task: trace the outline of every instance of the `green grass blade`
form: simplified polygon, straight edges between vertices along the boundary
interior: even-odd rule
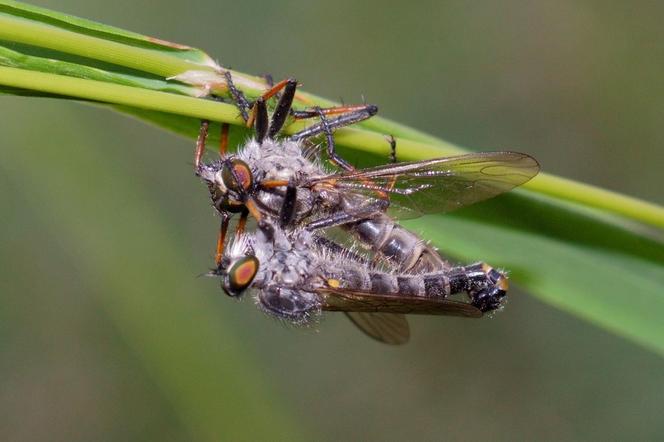
[[[211,60],[192,60],[182,57],[170,50],[157,49],[134,46],[108,39],[83,33],[74,32],[63,28],[10,15],[0,12],[0,39],[77,55],[83,57],[106,62],[166,77],[191,69],[202,69],[206,66],[212,68],[216,64]]]
[[[2,22],[10,28],[5,30],[11,35],[11,39],[20,36],[25,39],[24,43],[33,44],[42,47],[50,47],[43,44],[45,35],[27,36],[27,31],[31,29],[44,31],[45,28],[38,29],[33,27],[28,27],[28,21],[35,25],[44,24],[58,30],[90,37],[103,41],[114,42],[127,46],[168,53],[173,57],[195,64],[206,65],[214,65],[213,60],[202,51],[188,46],[146,36],[133,32],[66,14],[20,2],[3,0],[0,3],[0,14],[5,16]],[[26,28],[12,27],[9,18],[22,19]],[[69,48],[62,42],[54,42],[50,45],[56,45],[67,53]],[[65,36],[65,33],[51,35]]]
[[[0,46],[0,66],[22,69],[91,80],[140,88],[191,96],[197,96],[201,93],[199,89],[178,83],[128,74],[113,72],[98,68],[60,60],[29,55]]]

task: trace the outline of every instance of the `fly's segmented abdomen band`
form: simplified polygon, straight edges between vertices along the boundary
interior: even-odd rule
[[[429,272],[445,270],[450,267],[440,256],[435,249],[431,248],[415,234],[395,223],[392,219],[385,215],[380,215],[369,219],[363,220],[353,224],[350,229],[360,241],[370,246],[372,251],[386,257],[401,271],[415,270]]]
[[[398,294],[402,296],[427,297],[445,297],[449,295],[451,287],[449,278],[445,275],[439,274],[421,276],[417,275],[395,275],[379,272],[371,272],[369,275],[369,285],[366,289],[376,293],[393,294]]]
[[[352,290],[364,290],[376,293],[418,297],[446,297],[453,294],[464,292],[474,293],[484,289],[496,287],[502,289],[506,289],[506,277],[482,262],[468,266],[462,267],[454,267],[447,270],[414,275],[369,271],[359,268],[345,268],[338,273],[334,272],[333,278],[339,280],[343,287]]]

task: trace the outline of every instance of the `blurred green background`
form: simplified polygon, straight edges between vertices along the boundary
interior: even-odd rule
[[[204,189],[191,173],[192,142],[102,108],[53,100],[1,97],[0,184],[2,227],[0,234],[0,431],[4,440],[478,440],[663,439],[664,363],[658,356],[514,290],[508,308],[490,320],[470,321],[451,318],[412,318],[413,340],[407,347],[380,346],[359,333],[341,316],[330,315],[314,330],[294,330],[263,316],[251,303],[228,300],[212,280],[197,277],[211,265],[216,223]],[[309,92],[348,102],[378,103],[382,115],[476,150],[516,149],[536,156],[545,170],[664,204],[660,166],[664,165],[664,2],[542,1],[423,2],[400,5],[377,2],[282,2],[271,4],[213,1],[116,2],[60,0],[31,3],[203,49],[224,65],[249,73],[297,77]]]

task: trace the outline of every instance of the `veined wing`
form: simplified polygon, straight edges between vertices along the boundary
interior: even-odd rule
[[[447,299],[433,298],[425,298],[408,296],[390,295],[359,290],[352,290],[341,288],[326,288],[316,289],[321,296],[323,310],[333,311],[354,312],[379,313],[419,314],[432,315],[445,315],[478,318],[482,316],[482,312],[470,304]]]
[[[360,194],[369,199],[376,199],[381,192],[389,197],[392,215],[398,218],[412,218],[428,213],[447,212],[497,196],[527,182],[539,172],[540,166],[535,159],[526,154],[515,152],[503,151],[477,153],[413,162],[391,164],[332,175],[317,179],[312,183],[326,183],[341,191],[353,194]]]
[[[361,330],[366,334],[371,337],[386,344],[397,345],[405,344],[410,339],[410,330],[407,320],[403,314],[391,313],[350,312],[345,312],[349,319]]]

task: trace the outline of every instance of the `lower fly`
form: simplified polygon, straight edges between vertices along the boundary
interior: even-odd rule
[[[268,314],[295,324],[306,324],[315,321],[324,310],[360,314],[354,321],[366,320],[361,314],[380,314],[388,329],[371,334],[377,339],[390,343],[404,343],[409,334],[407,322],[390,315],[414,314],[447,315],[476,318],[488,312],[501,308],[505,300],[508,284],[505,274],[483,263],[454,267],[434,272],[408,273],[381,269],[370,264],[354,251],[326,240],[320,242],[317,235],[303,229],[284,229],[268,221],[263,221],[255,232],[242,234],[233,239],[214,274],[220,277],[222,287],[229,296],[240,297],[249,289],[255,290],[257,305]],[[466,293],[467,300],[452,299],[452,295]]]

